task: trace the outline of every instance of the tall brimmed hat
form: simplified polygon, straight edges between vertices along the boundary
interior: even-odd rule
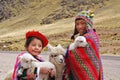
[[[43,43],[43,47],[46,47],[48,43],[48,39],[42,34],[40,32],[36,31],[32,30],[34,31],[28,31],[26,34],[26,40],[31,37],[36,37],[40,39],[40,41],[41,39]]]
[[[78,14],[75,18],[75,20],[79,18],[84,19],[87,23],[88,28],[92,28],[93,26],[93,22],[94,12],[90,10],[86,11],[83,11]]]

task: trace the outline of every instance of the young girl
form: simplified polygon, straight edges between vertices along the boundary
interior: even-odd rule
[[[76,37],[76,35],[84,36],[86,39],[89,46],[85,47],[80,47],[73,49],[75,50],[70,50],[68,49],[66,53],[65,59],[66,63],[66,69],[64,73],[63,80],[104,80],[103,75],[103,71],[102,66],[101,59],[99,51],[99,39],[97,34],[94,28],[93,27],[93,22],[92,20],[93,14],[92,12],[84,11],[86,12],[81,12],[80,14],[76,16],[75,21],[74,32],[72,37],[70,38],[74,40]]]
[[[19,56],[21,56],[26,53],[30,53],[33,57],[41,62],[45,61],[39,56],[43,48],[46,47],[47,43],[48,45],[48,41],[47,39],[44,35],[37,31],[30,31],[26,33],[26,40],[25,47],[27,51],[27,52],[19,54],[16,60],[16,62],[14,66],[14,71],[12,76],[12,80],[35,80],[35,79],[37,80],[39,73],[44,74],[48,74],[49,72],[50,76],[54,76],[54,71],[46,67],[42,67],[38,68],[39,67],[33,67],[29,69],[24,69],[22,75],[18,75],[18,72],[21,66],[20,65]]]

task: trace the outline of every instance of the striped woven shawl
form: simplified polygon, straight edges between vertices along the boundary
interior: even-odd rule
[[[66,69],[64,79],[65,80],[69,78],[69,80],[103,80],[103,72],[102,68],[101,61],[99,53],[99,42],[97,34],[94,31],[90,30],[89,30],[87,34],[84,35],[86,38],[89,45],[90,46],[88,46],[84,48],[80,47],[75,49],[76,50],[69,51],[67,52],[66,59]],[[72,73],[72,78],[71,76]]]

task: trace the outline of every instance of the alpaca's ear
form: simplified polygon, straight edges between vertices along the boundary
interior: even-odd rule
[[[66,53],[66,51],[59,43],[57,47],[61,49],[63,52],[64,53]],[[63,53],[63,55],[64,55],[64,54]]]
[[[57,47],[60,47],[58,48],[62,47],[61,44],[58,44]]]
[[[50,44],[48,44],[47,47],[50,52],[53,48],[54,47]]]

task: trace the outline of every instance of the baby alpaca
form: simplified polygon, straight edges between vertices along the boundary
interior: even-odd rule
[[[66,51],[61,45],[59,45],[55,47],[54,47],[49,44],[48,44],[47,48],[48,46],[49,57],[49,61],[53,63],[55,65],[56,69],[56,73],[57,73],[55,78],[57,79],[55,80],[62,80],[63,73],[65,66],[65,62],[64,55]]]
[[[88,44],[85,37],[83,36],[79,36],[75,38],[74,42],[70,44],[69,49],[69,50],[73,50],[78,47],[86,47]]]
[[[30,54],[28,53],[24,53],[26,54],[23,54],[20,58],[21,65],[23,69],[33,67],[47,67],[54,70],[54,71],[56,74],[56,70],[54,64],[53,64],[50,62],[44,61],[46,62],[40,62],[36,59]],[[48,80],[49,74],[45,75],[47,74],[40,74],[40,79],[38,80]],[[20,68],[19,73],[20,75],[22,70]]]

